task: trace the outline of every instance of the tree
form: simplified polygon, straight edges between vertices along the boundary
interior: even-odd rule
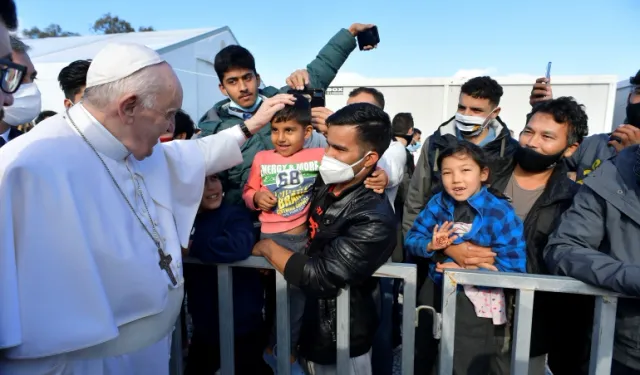
[[[100,19],[96,20],[92,29],[95,32],[105,34],[111,34],[124,33],[135,32],[135,30],[128,21],[121,19],[117,16],[113,16],[108,12],[107,14],[103,15]]]
[[[117,16],[112,16],[109,12],[94,22],[92,29],[95,33],[106,34],[129,33],[136,31],[128,21],[121,19]],[[24,29],[22,33],[27,38],[32,39],[54,37],[58,37],[79,36],[80,34],[73,32],[63,31],[60,25],[52,24],[43,29],[39,29],[38,27],[33,27],[30,29]],[[151,26],[142,26],[138,28],[138,32],[144,32],[155,31],[155,29]]]
[[[26,38],[33,39],[53,37],[58,37],[79,36],[80,34],[72,32],[63,31],[60,25],[55,24],[51,24],[42,30],[37,27],[33,27],[30,29],[24,29],[22,33]]]

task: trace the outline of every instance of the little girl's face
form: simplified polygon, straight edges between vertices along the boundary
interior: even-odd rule
[[[481,169],[479,165],[467,154],[459,153],[445,158],[442,162],[441,171],[442,181],[445,191],[453,198],[457,201],[465,201],[475,194],[481,189],[483,182],[487,181],[489,173],[487,168]]]

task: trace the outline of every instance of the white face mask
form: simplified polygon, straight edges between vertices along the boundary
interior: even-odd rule
[[[4,116],[3,121],[12,126],[16,126],[28,123],[34,120],[39,114],[41,110],[41,94],[36,84],[34,83],[22,84],[17,92],[13,94],[14,102],[12,106],[4,107]]]
[[[368,152],[365,156],[356,162],[350,165],[328,156],[324,155],[319,168],[319,172],[325,184],[338,184],[352,180],[355,176],[353,168],[355,166],[364,160],[369,154]]]
[[[455,123],[458,130],[466,135],[471,136],[475,136],[481,133],[488,125],[492,120],[490,117],[495,110],[490,113],[488,117],[469,116],[458,113],[455,114]]]

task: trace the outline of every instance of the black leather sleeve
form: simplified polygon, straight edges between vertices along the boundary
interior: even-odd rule
[[[389,209],[390,214],[368,210],[355,213],[346,222],[346,227],[342,233],[333,240],[316,256],[309,257],[295,256],[290,259],[285,268],[285,278],[292,284],[300,288],[307,294],[322,298],[329,298],[337,296],[338,291],[348,285],[356,285],[365,281],[382,265],[387,262],[396,245],[397,239],[396,233],[397,221]]]

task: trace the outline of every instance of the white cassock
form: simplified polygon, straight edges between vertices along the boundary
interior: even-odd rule
[[[242,161],[240,146],[246,140],[238,127],[201,139],[157,144],[151,157],[139,161],[79,104],[70,109],[70,116],[101,156],[146,226],[152,228],[142,198],[146,199],[151,217],[157,226],[166,253],[172,255],[171,269],[179,283],[174,287],[165,271],[160,269],[158,249],[129,207],[98,157],[75,130],[64,114],[47,119],[31,131],[0,149],[0,375],[168,375],[171,333],[179,313],[183,297],[183,279],[181,265],[181,246],[186,247],[189,235],[203,192],[205,176],[230,168]],[[140,192],[132,174],[141,187]]]

